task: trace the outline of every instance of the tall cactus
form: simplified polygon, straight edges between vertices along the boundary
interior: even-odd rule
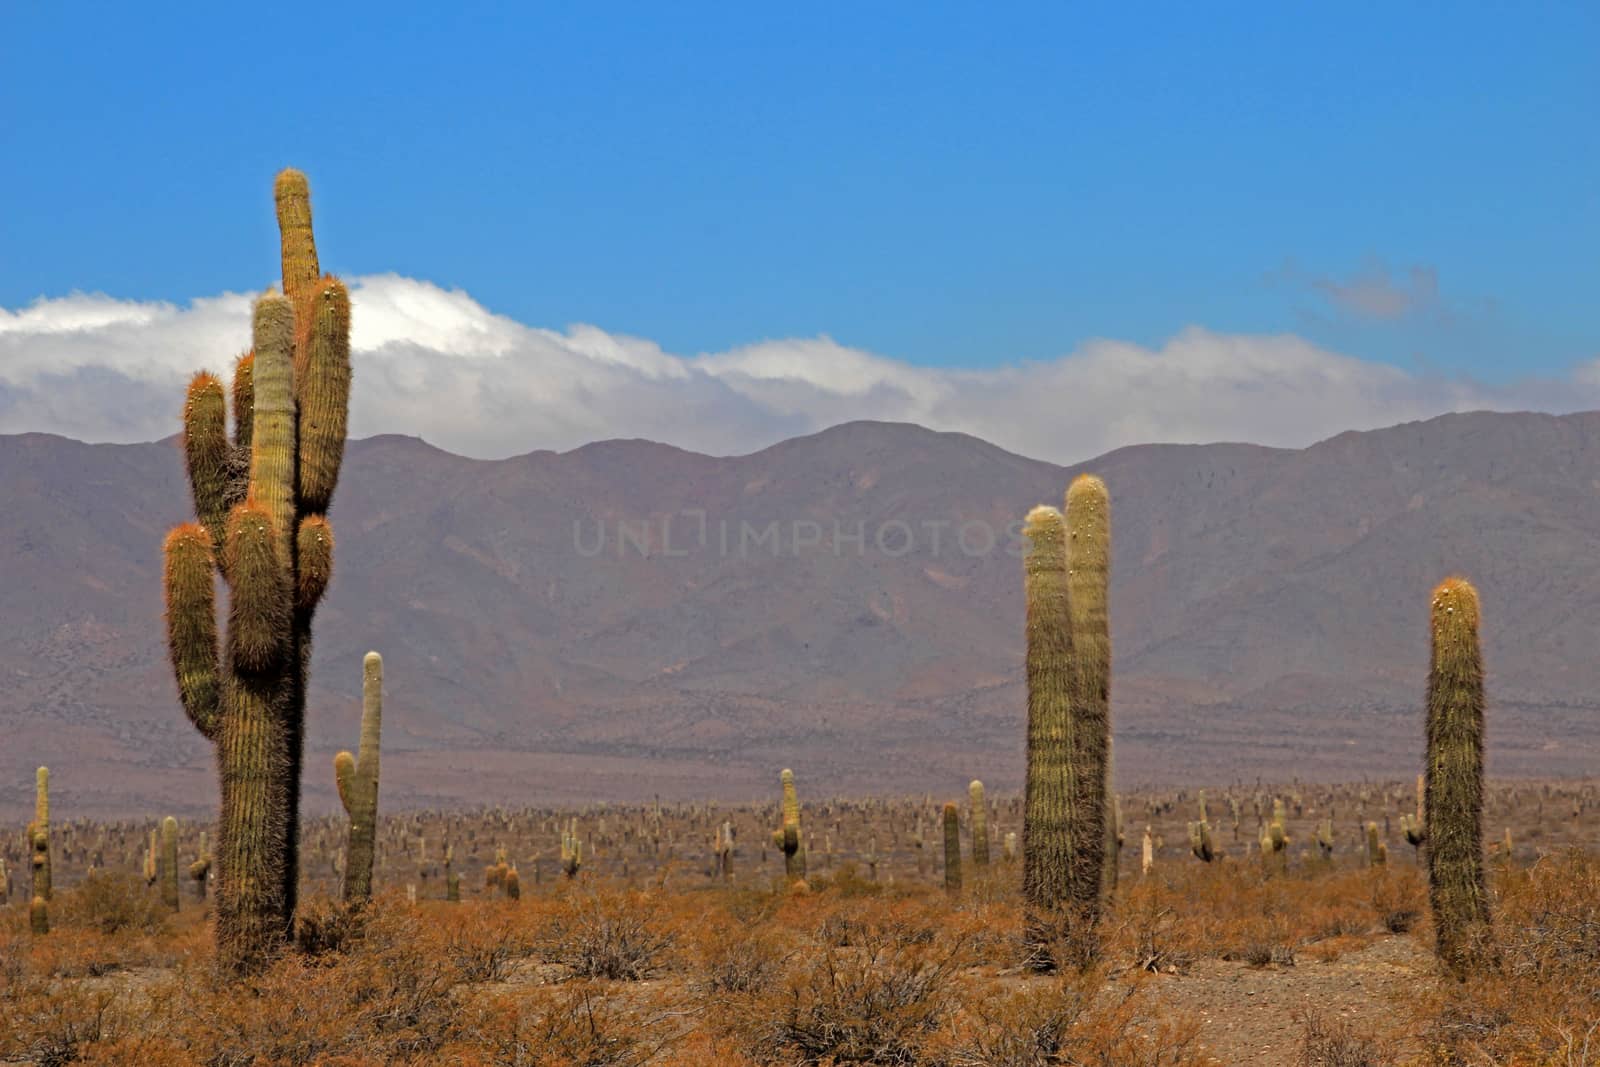
[[[375,651],[368,651],[363,660],[363,709],[359,745],[359,759],[342,750],[335,756],[334,767],[339,796],[350,822],[342,899],[349,901],[370,900],[379,781],[380,743],[382,708],[382,657]]]
[[[1449,971],[1462,978],[1496,958],[1483,861],[1482,818],[1483,813],[1484,707],[1483,667],[1479,642],[1480,611],[1477,592],[1467,580],[1452,577],[1435,588],[1431,603],[1431,655],[1427,688],[1425,816],[1430,904],[1436,930],[1438,955]]]
[[[161,831],[161,848],[159,869],[160,895],[163,906],[176,913],[180,907],[178,872],[178,826],[175,817],[169,816],[163,820]]]
[[[1204,790],[1201,790],[1198,799],[1199,821],[1187,823],[1191,851],[1196,857],[1204,862],[1211,862],[1218,856],[1218,851],[1215,847],[1211,825],[1208,821]]]
[[[36,800],[35,817],[28,831],[28,844],[34,855],[34,888],[37,895],[42,887],[42,896],[47,903],[52,897],[52,872],[49,840],[49,769],[41,765],[36,772]],[[36,835],[42,835],[45,843],[41,851],[36,844]]]
[[[188,866],[188,877],[196,883],[197,896],[203,902],[207,896],[207,886],[212,865],[212,858],[209,847],[208,836],[203,830],[199,836],[199,844],[196,860]]]
[[[782,770],[780,777],[782,789],[781,826],[773,835],[774,845],[784,854],[786,882],[793,883],[804,880],[806,875],[805,858],[801,834],[799,805],[793,771],[787,768]]]
[[[197,522],[177,526],[166,537],[164,579],[169,652],[185,711],[200,733],[215,744],[222,798],[217,846],[218,883],[216,936],[219,962],[234,973],[258,969],[284,944],[292,928],[298,880],[298,828],[305,700],[313,614],[331,576],[333,537],[326,515],[343,457],[350,377],[348,292],[336,278],[319,276],[305,175],[285,169],[273,186],[281,237],[283,294],[269,292],[255,303],[252,350],[236,362],[232,390],[234,436],[229,442],[223,385],[209,372],[194,376],[184,411],[184,449]],[[230,592],[227,631],[220,652],[212,589],[213,573],[220,573]]]
[[[44,935],[49,933],[48,904],[50,898],[49,849],[48,832],[35,824],[30,827],[30,840],[32,883],[32,890],[30,906],[30,920],[31,932],[36,935]]]
[[[990,858],[985,793],[983,783],[975,779],[969,785],[969,799],[971,810],[972,860],[975,868],[983,868],[989,866]]]
[[[1065,516],[1068,538],[1069,601],[1073,628],[1073,652],[1078,664],[1081,699],[1075,715],[1082,726],[1074,732],[1077,749],[1085,770],[1080,781],[1080,808],[1088,824],[1101,826],[1104,856],[1099,866],[1102,897],[1115,890],[1119,847],[1114,822],[1109,813],[1112,805],[1110,684],[1111,680],[1111,646],[1109,624],[1110,505],[1108,489],[1099,477],[1087,473],[1076,476],[1065,496]]]
[[[1091,746],[1079,742],[1075,704],[1079,673],[1075,657],[1067,562],[1067,524],[1061,512],[1053,507],[1034,507],[1023,528],[1027,543],[1024,559],[1026,601],[1027,753],[1023,828],[1025,936],[1032,967],[1051,970],[1060,964],[1059,952],[1077,964],[1091,960],[1097,949],[1094,927],[1097,920],[1104,849],[1103,826],[1103,779],[1096,778],[1092,791],[1081,784],[1089,772],[1081,763],[1083,751]],[[1093,793],[1091,810],[1083,810],[1085,797]]]
[[[947,892],[953,895],[959,895],[962,888],[962,876],[960,842],[959,812],[955,803],[947,802],[943,808],[944,850],[944,886]]]

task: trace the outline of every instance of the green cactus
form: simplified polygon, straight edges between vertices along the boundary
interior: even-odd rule
[[[785,856],[785,879],[790,884],[804,880],[807,872],[800,823],[800,808],[792,769],[783,769],[780,776],[782,791],[781,826],[773,835],[774,844]]]
[[[1416,811],[1414,815],[1402,815],[1400,823],[1401,830],[1406,840],[1414,848],[1414,859],[1420,865],[1421,861],[1420,852],[1421,848],[1426,841],[1425,816],[1425,775],[1418,775],[1416,783]]]
[[[985,868],[989,865],[990,857],[984,784],[979,780],[973,780],[969,785],[969,801],[971,809],[972,859],[974,867]]]
[[[1211,825],[1208,821],[1204,790],[1199,793],[1198,805],[1200,821],[1188,823],[1188,834],[1192,853],[1203,862],[1211,862],[1219,855],[1214,844]]]
[[[1378,827],[1375,821],[1368,821],[1365,828],[1366,847],[1367,857],[1369,867],[1386,866],[1387,854],[1386,845],[1381,841]]]
[[[281,235],[283,294],[267,293],[255,303],[252,351],[236,363],[233,385],[234,439],[227,440],[224,389],[214,376],[202,372],[190,383],[184,418],[186,462],[197,521],[177,527],[166,537],[164,581],[169,652],[184,709],[200,733],[215,745],[222,797],[218,836],[217,953],[222,967],[237,974],[260,969],[285,943],[292,929],[298,881],[298,830],[305,702],[313,614],[331,576],[333,537],[326,516],[343,457],[349,386],[349,297],[339,280],[318,274],[306,179],[298,170],[280,172],[273,186]],[[220,655],[211,581],[219,572],[230,591],[227,632]]]
[[[178,874],[178,825],[175,817],[169,816],[163,820],[161,831],[160,892],[162,905],[175,913],[180,909]]]
[[[1100,478],[1087,473],[1076,476],[1066,494],[1064,512],[1067,530],[1069,600],[1073,631],[1073,653],[1078,665],[1080,701],[1074,713],[1079,725],[1074,730],[1076,757],[1084,768],[1079,778],[1079,801],[1076,807],[1087,826],[1101,827],[1104,856],[1099,865],[1099,893],[1107,898],[1116,887],[1119,845],[1111,812],[1112,799],[1110,686],[1111,682],[1111,647],[1109,621],[1110,507],[1108,489]]]
[[[207,886],[212,865],[212,857],[210,853],[208,838],[206,832],[202,831],[199,837],[199,844],[197,858],[188,868],[188,874],[190,879],[195,882],[198,898],[203,902],[207,896]]]
[[[1482,822],[1483,812],[1484,707],[1483,669],[1479,641],[1480,611],[1476,590],[1464,579],[1451,577],[1435,588],[1431,603],[1431,655],[1427,689],[1425,819],[1428,837],[1429,900],[1435,924],[1438,954],[1447,969],[1461,978],[1496,961],[1483,858]]]
[[[1331,817],[1326,817],[1319,823],[1315,835],[1315,839],[1320,855],[1323,860],[1331,862],[1335,845],[1333,825]]]
[[[578,834],[577,820],[574,816],[570,821],[569,827],[563,831],[560,849],[561,866],[568,879],[575,879],[581,868],[583,860],[583,849],[582,842]]]
[[[1281,799],[1273,798],[1272,820],[1263,824],[1260,837],[1260,845],[1265,869],[1269,872],[1284,873],[1287,869],[1289,835],[1285,827],[1286,812]]]
[[[944,889],[952,895],[959,895],[962,888],[959,812],[956,803],[947,802],[943,809],[944,849]]]
[[[379,778],[383,667],[380,653],[369,651],[363,660],[363,709],[359,745],[359,759],[347,751],[339,751],[334,760],[335,776],[340,799],[349,819],[347,858],[342,897],[346,901],[363,901],[371,898]]]
[[[147,848],[144,856],[142,873],[148,887],[154,887],[158,884],[160,872],[158,855],[159,851],[158,836],[158,828],[152,828],[149,832]]]
[[[1075,708],[1079,674],[1074,649],[1067,562],[1065,518],[1055,507],[1037,507],[1029,513],[1023,530],[1027,543],[1024,559],[1026,602],[1027,747],[1023,829],[1023,888],[1026,906],[1025,935],[1030,965],[1043,971],[1057,968],[1063,959],[1080,965],[1093,959],[1098,949],[1095,937],[1104,853],[1103,814],[1104,778],[1096,777],[1093,789],[1083,789],[1081,780],[1090,773],[1082,764],[1082,752],[1093,747],[1076,741],[1079,724]],[[1093,794],[1093,812],[1081,810],[1080,800]]]
[[[448,902],[460,903],[460,890],[459,875],[453,868],[453,845],[447,844],[445,848],[445,855],[444,862],[446,886],[446,898]]]
[[[30,923],[32,934],[44,935],[49,933],[48,902],[50,898],[49,871],[49,840],[47,830],[41,829],[36,821],[30,828],[30,840],[32,883],[30,911]]]
[[[48,902],[52,899],[53,891],[51,852],[49,846],[49,769],[41,765],[36,772],[36,805],[35,816],[29,836],[30,846],[33,839],[33,830],[42,833],[46,842],[42,858],[43,862],[42,875],[35,874],[35,892],[38,893],[41,885],[43,898]]]

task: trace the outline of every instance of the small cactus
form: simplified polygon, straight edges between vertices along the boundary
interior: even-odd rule
[[[383,669],[382,657],[375,651],[369,651],[363,659],[363,705],[358,758],[347,751],[340,751],[333,760],[339,797],[350,822],[347,849],[347,863],[343,888],[343,900],[350,901],[371,899],[372,875],[379,780]]]
[[[49,841],[49,769],[41,765],[36,772],[36,805],[35,818],[29,833],[30,845],[36,832],[44,836],[45,842],[42,853],[42,870],[39,866],[41,851],[35,846],[35,872],[34,886],[36,895],[42,895],[45,901],[51,900],[53,890],[51,856]]]
[[[520,900],[520,877],[514,865],[507,870],[504,880],[504,892],[507,899],[514,901]]]
[[[1191,851],[1198,859],[1208,863],[1213,861],[1219,854],[1214,844],[1211,825],[1208,820],[1204,791],[1199,792],[1198,804],[1200,817],[1198,822],[1187,823]]]
[[[446,886],[446,901],[454,903],[460,903],[460,882],[459,875],[453,868],[453,845],[446,844],[444,862]]]
[[[159,879],[158,842],[158,829],[152,828],[149,832],[148,845],[144,856],[142,873],[148,887],[155,887]]]
[[[583,849],[582,842],[578,835],[577,821],[574,817],[562,835],[560,855],[562,869],[569,880],[577,876],[581,868],[583,860]]]
[[[177,846],[178,826],[175,817],[169,816],[163,820],[161,834],[160,881],[160,892],[162,904],[171,911],[177,912],[180,908],[178,873],[178,850]]]
[[[1017,834],[1014,832],[1008,832],[1005,836],[1003,846],[1003,853],[1004,859],[1007,864],[1013,863],[1016,859],[1017,847]]]
[[[953,803],[945,803],[943,810],[944,846],[944,886],[947,892],[956,896],[961,892],[962,886],[959,816],[958,807]]]
[[[1375,821],[1368,821],[1365,829],[1367,857],[1369,867],[1386,866],[1387,854],[1386,844],[1380,839],[1379,829]]]
[[[980,780],[973,780],[969,785],[969,800],[971,808],[972,858],[974,867],[988,867],[990,858],[984,785]]]
[[[188,866],[188,872],[189,878],[196,883],[198,898],[203,901],[206,899],[208,882],[212,866],[212,859],[206,832],[200,833],[198,854],[196,860]]]
[[[781,826],[773,835],[774,844],[785,856],[785,879],[790,884],[804,880],[806,873],[805,856],[801,834],[800,811],[793,771],[789,769],[783,769],[780,776],[782,791]]]
[[[1154,866],[1154,845],[1151,826],[1147,825],[1144,830],[1142,838],[1141,855],[1141,875],[1149,876]]]
[[[1316,832],[1315,839],[1321,856],[1325,861],[1331,861],[1334,850],[1334,834],[1332,820],[1330,816],[1323,819],[1319,824]]]

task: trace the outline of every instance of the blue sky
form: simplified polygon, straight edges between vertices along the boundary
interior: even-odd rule
[[[821,337],[912,366],[978,369],[1060,357],[1099,337],[1157,347],[1188,327],[1245,335],[1291,334],[1348,357],[1487,383],[1562,372],[1600,355],[1600,5],[1209,5],[791,5],[545,5],[508,15],[513,5],[334,4],[296,18],[256,5],[7,4],[0,50],[0,310],[79,292],[172,303],[260,288],[274,278],[271,174],[290,163],[310,173],[324,267],[349,277],[393,273],[466,292],[485,309],[540,328],[589,323],[687,357],[775,339]]]

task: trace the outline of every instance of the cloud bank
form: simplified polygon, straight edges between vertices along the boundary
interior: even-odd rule
[[[643,437],[713,454],[739,454],[855,418],[903,421],[970,433],[1025,455],[1068,464],[1132,443],[1238,441],[1297,448],[1348,429],[1370,429],[1448,412],[1474,409],[1569,411],[1600,407],[1600,361],[1576,367],[1567,377],[1492,385],[1413,372],[1328,351],[1296,336],[1219,334],[1194,325],[1155,349],[1113,340],[1093,340],[1054,360],[968,370],[917,366],[820,338],[763,341],[723,352],[686,356],[667,352],[651,341],[580,324],[561,332],[525,325],[487,310],[465,293],[390,274],[353,279],[352,435],[411,433],[452,452],[493,459],[543,448],[565,450],[602,438]],[[199,368],[223,374],[248,343],[251,295],[226,293],[178,305],[75,294],[0,313],[0,433],[51,432],[89,441],[144,442],[176,432],[186,381]]]

